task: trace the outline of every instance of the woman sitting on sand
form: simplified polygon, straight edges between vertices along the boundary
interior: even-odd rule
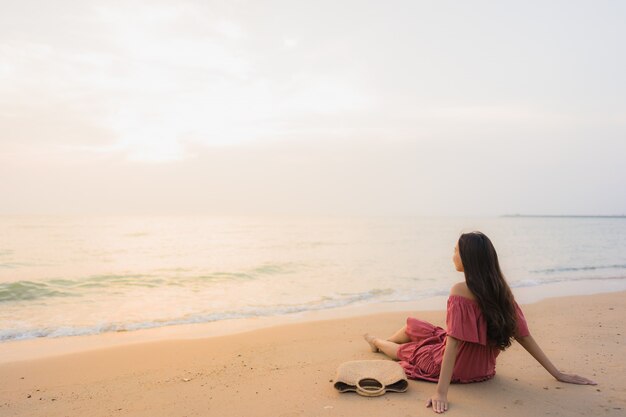
[[[452,287],[447,305],[446,330],[415,318],[408,317],[406,325],[387,340],[374,337],[368,334],[364,336],[374,352],[381,351],[394,360],[399,360],[408,377],[437,382],[435,394],[425,404],[439,414],[448,410],[447,392],[451,382],[465,383],[482,381],[492,378],[495,374],[496,359],[499,353],[511,345],[511,338],[516,339],[551,375],[561,382],[596,385],[596,383],[584,377],[562,373],[549,360],[530,334],[523,313],[515,301],[512,293],[501,271],[495,249],[488,237],[478,231],[461,235],[455,248],[453,259],[456,270],[465,274],[465,282],[459,282]]]

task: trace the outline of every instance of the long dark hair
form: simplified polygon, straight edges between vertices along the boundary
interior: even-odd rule
[[[503,350],[511,345],[511,339],[517,330],[516,321],[517,317],[513,295],[500,268],[496,251],[492,243],[488,237],[480,232],[463,233],[458,240],[458,248],[464,271],[466,283],[469,289],[475,296],[487,323],[487,336],[490,341]]]

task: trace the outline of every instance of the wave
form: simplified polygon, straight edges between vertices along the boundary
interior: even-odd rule
[[[72,279],[57,278],[38,281],[24,280],[6,283],[0,283],[0,303],[6,302],[44,299],[54,297],[82,297],[94,289],[104,289],[117,290],[134,287],[153,288],[170,286],[195,288],[219,282],[238,281],[249,281],[268,276],[292,273],[297,270],[297,264],[291,263],[265,263],[243,271],[217,271],[204,274],[188,275],[181,274],[176,271],[170,274],[163,273],[157,274],[118,274],[96,275]]]
[[[52,279],[40,281],[34,281],[24,280],[6,283],[0,283],[0,303],[14,301],[36,300],[57,297],[80,297],[87,293],[86,289],[95,288],[108,288],[131,287],[141,286],[146,287],[155,287],[163,283],[163,279],[139,275],[98,275],[77,279]]]
[[[611,265],[599,265],[591,266],[569,267],[559,267],[543,269],[531,270],[528,272],[533,273],[549,273],[568,272],[585,271],[589,271],[609,269],[626,269],[626,264],[615,264]]]
[[[31,266],[36,265],[34,264],[29,263],[7,262],[3,262],[5,263],[0,263],[0,269],[13,269]]]
[[[108,332],[122,332],[176,325],[214,322],[225,320],[286,315],[342,307],[349,305],[378,299],[388,296],[393,296],[397,291],[387,288],[385,289],[375,289],[360,293],[341,293],[334,296],[321,297],[317,300],[302,304],[286,304],[270,306],[250,306],[235,311],[215,312],[200,314],[193,314],[173,319],[128,323],[116,323],[77,327],[69,326],[29,329],[0,329],[0,341],[20,340],[44,337],[56,337],[89,335]]]
[[[0,342],[45,337],[59,337],[89,335],[108,332],[122,332],[185,324],[204,323],[226,320],[285,315],[337,308],[358,304],[368,303],[413,302],[428,298],[448,295],[448,289],[437,288],[409,291],[405,289],[376,288],[368,291],[356,293],[334,293],[306,303],[298,304],[280,304],[268,306],[254,305],[230,311],[188,314],[183,316],[169,319],[123,323],[115,323],[99,324],[91,326],[63,326],[40,328],[8,328],[0,329]],[[512,288],[531,287],[561,282],[615,280],[626,280],[626,276],[602,276],[604,277],[555,278],[538,280],[526,279],[510,283]],[[19,284],[25,286],[25,291],[39,291],[35,282],[25,285],[23,281]]]
[[[17,281],[19,282],[4,283],[0,284],[0,302],[13,301],[33,300],[42,298],[72,296],[71,292],[62,291],[44,282],[24,281]]]
[[[626,275],[618,275],[614,276],[598,276],[594,277],[586,276],[575,277],[551,278],[543,278],[539,280],[533,279],[523,279],[516,281],[510,283],[511,288],[517,288],[539,286],[548,284],[559,283],[571,282],[588,281],[605,281],[626,280]]]

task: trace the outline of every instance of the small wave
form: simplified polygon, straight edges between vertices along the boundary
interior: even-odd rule
[[[60,278],[38,281],[31,281],[25,280],[6,283],[0,283],[0,303],[4,302],[34,300],[44,299],[58,297],[80,297],[85,295],[92,289],[117,289],[121,287],[144,287],[151,288],[163,285],[165,281],[163,278],[138,275],[99,275],[76,279],[64,279]]]
[[[588,276],[560,278],[543,278],[539,280],[535,279],[524,279],[513,282],[509,285],[513,288],[531,287],[549,284],[567,282],[590,281],[602,281],[606,280],[610,281],[619,280],[626,280],[626,276],[622,275],[618,275],[616,276],[602,276],[590,277]]]
[[[559,267],[543,269],[531,270],[528,272],[533,273],[549,273],[568,272],[585,271],[589,271],[609,269],[626,269],[626,264],[615,264],[611,265],[601,265],[591,266],[569,267]]]
[[[194,276],[186,280],[191,280],[195,279],[207,282],[225,281],[238,280],[251,280],[255,278],[252,274],[240,272],[216,272],[204,275],[200,275]]]
[[[12,262],[6,262],[4,263],[0,263],[0,269],[12,269],[30,266],[33,264],[24,263]]]
[[[299,265],[295,263],[266,263],[256,267],[252,268],[250,271],[251,274],[272,275],[278,274],[291,273],[295,271]]]
[[[17,301],[32,300],[50,297],[63,297],[72,296],[71,292],[65,292],[54,288],[48,284],[43,282],[25,281],[17,281],[19,282],[5,283],[0,283],[0,302],[11,301]]]
[[[193,283],[212,282],[240,279],[251,279],[246,275],[231,273],[217,273],[188,277],[172,277],[130,274],[124,275],[98,275],[75,279],[65,279],[59,278],[40,281],[20,281],[5,283],[0,283],[0,302],[20,301],[72,296],[77,297],[85,296],[94,290],[118,290],[126,288],[156,288],[166,286],[193,286]]]
[[[169,286],[196,288],[221,282],[250,281],[264,276],[294,273],[296,264],[289,263],[267,263],[244,271],[217,271],[204,274],[190,275],[176,273],[170,274],[116,274],[96,275],[73,279],[57,278],[39,281],[19,281],[7,283],[0,283],[0,302],[33,300],[54,297],[72,296],[79,297],[86,295],[92,290],[103,289],[117,290],[136,287],[149,288],[155,288]]]
[[[303,304],[289,304],[269,306],[249,306],[236,311],[218,312],[188,315],[175,319],[128,323],[122,323],[100,324],[92,326],[76,327],[68,326],[31,329],[6,329],[0,330],[0,341],[19,340],[43,337],[53,338],[57,337],[90,335],[108,332],[120,332],[176,325],[214,322],[216,321],[285,315],[342,307],[353,304],[375,300],[395,295],[396,291],[392,289],[375,289],[361,293],[344,293],[325,297]]]

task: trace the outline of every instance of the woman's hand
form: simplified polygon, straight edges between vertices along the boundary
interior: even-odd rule
[[[540,363],[553,377],[559,381],[567,383],[593,385],[597,385],[597,383],[588,379],[577,375],[562,373],[553,365],[531,335],[521,337],[516,337],[516,340]]]
[[[597,385],[596,382],[581,376],[573,374],[568,374],[560,372],[556,377],[557,381],[568,383],[586,385]]]
[[[433,410],[437,413],[442,413],[448,410],[448,403],[446,395],[442,395],[436,392],[426,403],[426,407],[431,407],[432,405]]]
[[[448,410],[447,394],[451,380],[456,359],[459,342],[456,338],[448,335],[446,339],[446,345],[442,361],[440,374],[435,393],[426,403],[426,407],[432,407],[436,413],[442,413]]]

